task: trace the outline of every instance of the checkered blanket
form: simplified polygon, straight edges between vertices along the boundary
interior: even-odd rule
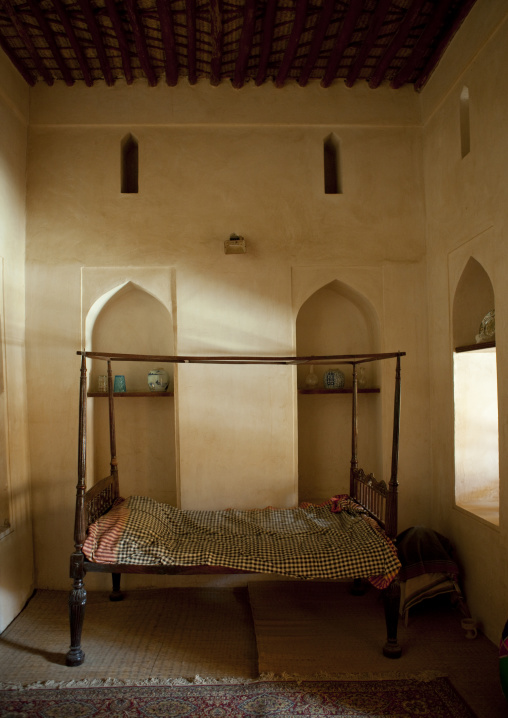
[[[294,509],[226,510],[215,511],[181,510],[145,497],[134,496],[118,500],[113,508],[90,527],[83,549],[86,557],[93,562],[115,564],[197,566],[206,565],[262,573],[273,573],[297,578],[314,579],[366,578],[379,588],[385,588],[398,573],[400,566],[395,547],[372,520],[345,495],[318,507],[306,504]]]

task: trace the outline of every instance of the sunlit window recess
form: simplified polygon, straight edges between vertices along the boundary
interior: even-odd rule
[[[455,422],[455,501],[457,506],[470,512],[495,525],[499,525],[499,457],[497,367],[495,346],[454,352],[454,400]]]

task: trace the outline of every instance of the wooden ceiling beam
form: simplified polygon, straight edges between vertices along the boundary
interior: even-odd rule
[[[129,46],[119,14],[114,0],[105,0],[106,8],[114,30],[118,43],[122,60],[122,65],[126,81],[128,85],[133,84],[133,74]]]
[[[306,22],[307,14],[308,0],[300,0],[296,5],[294,22],[288,42],[275,82],[276,88],[282,88],[293,63]]]
[[[31,57],[34,63],[38,73],[48,85],[54,85],[54,79],[38,53],[35,47],[28,31],[18,16],[10,1],[11,0],[0,0],[0,5],[9,17],[20,38],[23,42]]]
[[[28,0],[29,6],[35,18],[53,56],[62,75],[62,77],[66,85],[71,86],[74,84],[74,80],[70,71],[57,45],[52,31],[38,4],[32,0]]]
[[[239,44],[239,48],[235,66],[233,81],[232,83],[234,88],[239,89],[244,85],[246,72],[251,51],[254,34],[256,13],[256,0],[245,0],[242,29]]]
[[[209,0],[210,8],[211,40],[211,52],[210,75],[210,81],[213,86],[219,86],[221,77],[223,46],[224,37],[223,22],[222,0]]]
[[[410,7],[407,11],[392,41],[376,66],[369,80],[369,88],[374,89],[380,85],[391,62],[403,46],[411,29],[417,18],[423,5],[426,0],[414,0]]]
[[[335,6],[335,0],[324,0],[323,5],[318,22],[314,32],[309,52],[304,66],[298,80],[298,84],[303,87],[307,84],[318,57],[329,26],[332,19]]]
[[[187,39],[187,64],[188,80],[191,85],[195,85],[197,81],[196,58],[196,13],[195,0],[186,0],[186,17]]]
[[[272,46],[277,8],[277,0],[268,0],[266,5],[262,33],[262,37],[260,57],[258,65],[258,69],[256,77],[255,84],[259,87],[265,80]]]
[[[157,0],[157,7],[164,48],[166,82],[168,86],[176,86],[178,82],[178,63],[176,51],[176,45],[173,20],[170,5],[166,0]]]
[[[75,34],[73,27],[61,0],[52,0],[52,3],[59,17],[80,68],[86,85],[90,87],[93,85],[93,79],[84,54]]]
[[[126,6],[130,24],[133,32],[137,52],[141,66],[147,78],[149,85],[153,87],[157,85],[157,77],[154,71],[149,54],[142,22],[140,18],[135,0],[126,0]]]
[[[426,64],[423,70],[414,84],[414,89],[419,92],[426,83],[435,68],[443,55],[448,45],[477,0],[467,0],[459,9],[451,25],[443,35],[440,41],[431,55],[428,59]]]
[[[343,22],[338,31],[334,45],[331,52],[325,72],[320,84],[324,88],[329,87],[335,78],[341,59],[354,31],[357,20],[363,8],[363,0],[351,0],[349,5]]]
[[[89,1],[87,0],[77,0],[80,8],[84,16],[86,24],[91,35],[95,48],[99,62],[105,81],[108,86],[114,85],[114,80],[102,39],[96,20]]]
[[[347,87],[352,87],[358,78],[366,60],[370,53],[378,37],[379,31],[385,19],[392,0],[379,0],[374,13],[371,19],[370,25],[365,38],[361,43],[359,50],[348,73],[345,83]]]
[[[392,80],[390,86],[394,89],[398,89],[408,80],[415,69],[425,56],[432,39],[438,35],[442,28],[443,20],[453,0],[440,0],[424,30],[414,47],[406,62]]]
[[[12,50],[12,49],[5,39],[3,35],[0,35],[0,46],[5,53],[7,55],[14,66],[24,79],[30,86],[34,86],[36,83],[36,78]]]

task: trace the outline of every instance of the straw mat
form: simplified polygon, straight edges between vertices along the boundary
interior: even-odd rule
[[[378,676],[392,677],[436,671],[448,677],[478,715],[490,718],[508,716],[508,707],[500,689],[497,647],[481,634],[474,640],[466,639],[460,623],[460,612],[452,607],[448,597],[439,597],[423,603],[412,611],[407,627],[399,620],[398,636],[403,655],[397,660],[386,659],[381,652],[387,638],[381,592],[369,586],[363,596],[352,596],[349,582],[263,582],[249,583],[249,594],[256,635],[259,672],[278,675],[285,673],[310,677],[320,673],[324,675],[357,674],[368,671]]]
[[[122,602],[111,603],[106,592],[88,593],[82,639],[85,661],[82,666],[70,668],[65,666],[65,655],[69,647],[68,593],[63,591],[38,591],[25,609],[0,637],[0,683],[19,683],[21,678],[24,685],[36,682],[117,679],[125,681],[162,677],[192,677],[196,675],[252,677],[257,676],[256,646],[246,587],[225,590],[217,588],[173,588],[169,590],[145,590],[128,592]]]
[[[246,579],[242,585],[199,585],[127,591],[124,602],[110,603],[107,592],[89,592],[82,641],[86,657],[83,666],[67,668],[64,659],[69,646],[68,591],[38,591],[26,607],[0,637],[0,686],[7,693],[37,694],[42,699],[49,688],[54,695],[76,689],[100,688],[103,698],[122,695],[115,689],[130,686],[161,688],[238,685],[309,680],[339,682],[418,680],[428,682],[444,674],[479,718],[506,718],[508,712],[499,679],[498,648],[480,633],[475,640],[467,640],[460,625],[460,616],[447,599],[424,602],[411,612],[408,627],[399,622],[399,639],[403,653],[399,660],[385,659],[381,650],[386,637],[383,608],[379,592],[372,588],[363,596],[350,596],[348,583],[265,580],[260,575],[259,580]],[[215,708],[211,695],[210,711],[201,715],[228,717]],[[68,704],[66,715],[96,716],[77,707],[74,714]],[[61,703],[50,710],[47,703],[47,716],[58,717]],[[101,716],[113,717],[111,704]],[[102,696],[98,693],[86,693],[95,700]],[[27,708],[24,715],[37,716]]]

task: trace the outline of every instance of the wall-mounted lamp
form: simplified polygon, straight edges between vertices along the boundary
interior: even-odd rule
[[[246,252],[246,248],[245,239],[233,232],[228,239],[224,243],[224,250],[225,254],[237,254]]]

